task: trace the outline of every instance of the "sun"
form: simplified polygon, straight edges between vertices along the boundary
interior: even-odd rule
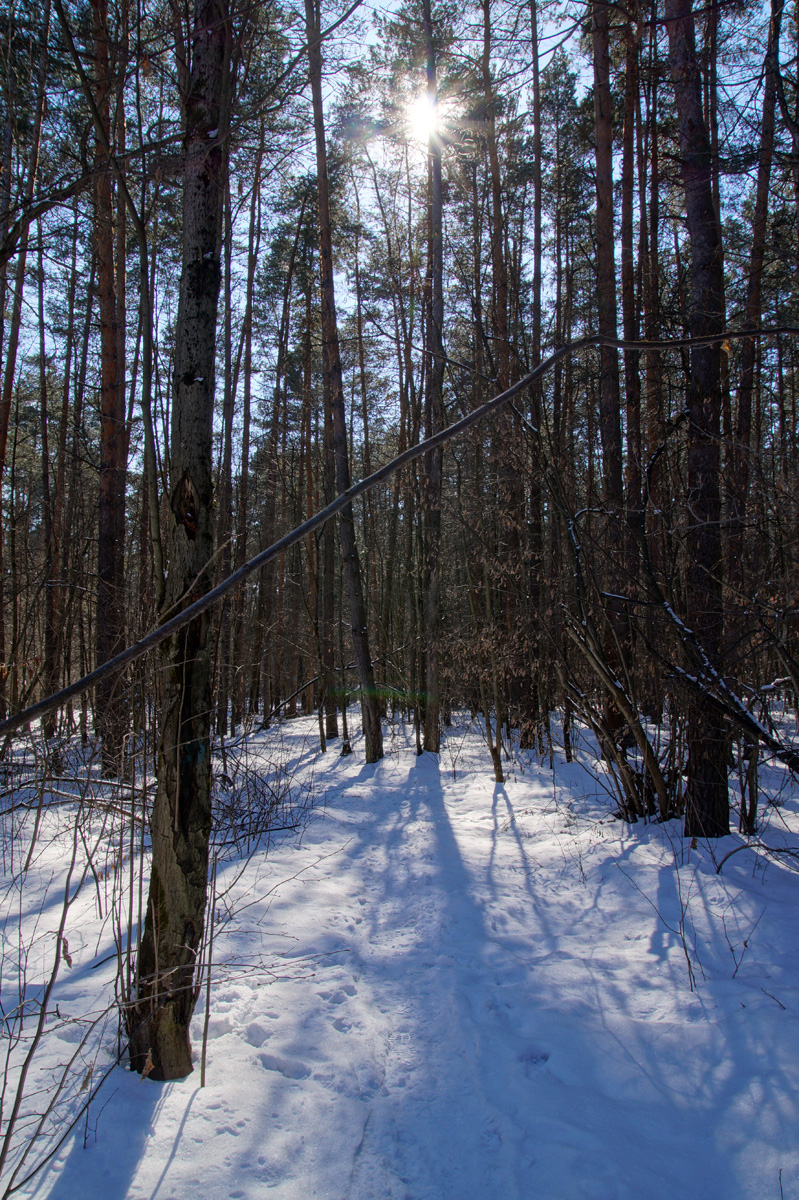
[[[439,131],[440,123],[440,117],[439,106],[432,99],[429,93],[425,92],[414,99],[407,107],[407,123],[408,133],[411,139],[427,147],[432,136]]]

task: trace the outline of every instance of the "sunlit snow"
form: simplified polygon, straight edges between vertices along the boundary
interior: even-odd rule
[[[464,719],[446,734],[440,758],[414,755],[412,733],[388,728],[384,761],[366,767],[358,753],[342,760],[336,743],[320,756],[313,720],[297,719],[279,731],[299,783],[312,775],[317,804],[302,837],[288,834],[265,855],[221,863],[216,882],[220,922],[215,943],[205,1089],[198,1071],[180,1083],[157,1084],[116,1067],[47,1172],[26,1193],[55,1200],[257,1200],[346,1200],[757,1200],[799,1197],[799,974],[796,860],[745,848],[715,869],[740,836],[691,849],[676,823],[624,825],[586,765],[596,760],[587,744],[574,765],[518,754],[497,786],[478,727]],[[63,967],[57,988],[58,1014],[40,1080],[70,1055],[74,1019],[91,1010],[113,971],[110,923],[99,919],[96,889],[87,888],[68,934],[72,967]],[[758,840],[774,848],[799,848],[797,802],[781,766],[763,770],[764,800],[775,797]],[[58,840],[45,843],[34,874],[42,886],[62,869]],[[201,999],[192,1031],[199,1055],[205,1019]],[[255,752],[266,752],[273,734],[259,734]]]

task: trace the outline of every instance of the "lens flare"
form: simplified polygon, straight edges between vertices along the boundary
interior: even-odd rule
[[[427,146],[431,137],[439,131],[440,117],[438,105],[434,103],[426,91],[410,103],[407,110],[407,122],[409,136],[415,141]]]

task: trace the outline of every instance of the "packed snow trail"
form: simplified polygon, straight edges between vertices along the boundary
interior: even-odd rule
[[[773,865],[759,874],[744,851],[718,877],[702,848],[686,861],[676,827],[626,827],[610,818],[607,803],[585,794],[591,779],[577,764],[550,771],[532,764],[505,785],[494,785],[480,738],[454,730],[440,757],[415,757],[410,740],[396,735],[393,753],[374,766],[304,750],[304,762],[326,795],[299,844],[285,843],[252,863],[222,903],[233,916],[216,944],[206,1088],[199,1088],[199,1071],[179,1084],[153,1084],[119,1070],[91,1111],[86,1150],[82,1130],[38,1189],[52,1200],[252,1200],[267,1195],[286,1200],[614,1200],[780,1200],[799,1200],[799,1039],[795,904],[798,876]],[[202,1013],[193,1026],[196,1050],[202,1037]],[[765,907],[750,946],[744,936]],[[691,992],[686,953],[699,980]]]

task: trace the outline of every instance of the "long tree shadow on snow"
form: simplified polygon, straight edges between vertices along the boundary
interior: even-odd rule
[[[372,945],[389,947],[379,968],[381,996],[402,1040],[400,1088],[373,1099],[353,1177],[352,1197],[375,1196],[387,1187],[385,1173],[409,1186],[410,1196],[543,1197],[547,1200],[595,1196],[612,1200],[716,1194],[731,1198],[742,1193],[733,1165],[735,1137],[727,1132],[759,1066],[758,1047],[752,1042],[731,1076],[730,1057],[712,1023],[682,1044],[680,1024],[642,1021],[631,977],[602,960],[579,924],[581,913],[597,914],[598,896],[574,877],[575,863],[565,857],[557,895],[546,894],[553,870],[535,873],[505,788],[493,789],[491,846],[470,841],[459,820],[457,837],[449,814],[458,803],[456,785],[443,790],[437,761],[426,754],[409,769],[395,809],[384,813],[377,829],[384,848],[380,895],[373,904]],[[787,1076],[774,1090],[773,1101],[791,1097]],[[706,1054],[707,1072],[695,1060],[698,1043]],[[672,1153],[675,1138],[684,1152]],[[509,819],[498,819],[503,804]]]
[[[552,953],[537,955],[530,975],[530,1010],[539,1012],[540,1037],[548,1050],[544,1102],[552,1113],[570,1096],[575,1128],[608,1125],[600,1153],[577,1162],[571,1185],[576,1196],[701,1196],[704,1189],[726,1197],[766,1194],[777,1179],[776,1146],[792,1144],[789,1131],[799,1114],[791,1079],[798,1055],[785,1062],[786,1032],[747,1026],[737,1003],[726,1004],[725,984],[699,976],[699,993],[691,993],[684,953],[693,956],[690,905],[706,905],[705,918],[712,920],[712,903],[702,896],[688,896],[669,855],[656,874],[656,890],[651,897],[635,892],[632,860],[649,839],[668,835],[659,826],[614,834],[611,855],[585,853],[567,845],[562,858],[573,867],[571,885],[547,896],[558,876],[529,870],[528,845],[515,822],[511,800],[502,784],[494,789],[494,831],[487,875],[496,902],[501,888],[498,842],[504,838],[508,857],[517,856],[516,873],[522,875],[531,901],[530,912]],[[626,942],[640,938],[647,951],[644,961],[626,961]],[[663,1155],[663,1132],[681,1147],[680,1156]],[[601,936],[592,938],[590,921],[605,924]],[[632,912],[641,919],[638,932],[629,921]],[[622,870],[633,886],[619,885]],[[599,1191],[580,1190],[592,1181]],[[559,919],[546,919],[562,905]],[[504,805],[510,819],[498,819]],[[635,1129],[635,1145],[625,1134]],[[752,1192],[753,1170],[759,1181]]]
[[[339,955],[320,966],[303,1007],[285,984],[278,1036],[249,1053],[264,1085],[251,1093],[247,1130],[228,1151],[230,1179],[246,1173],[260,1148],[261,1182],[283,1200],[322,1194],[346,1200],[624,1200],[752,1196],[740,1183],[740,1166],[748,1135],[764,1140],[767,1120],[783,1125],[799,1118],[790,1082],[794,1061],[779,1064],[780,1037],[764,1048],[742,1025],[733,1062],[720,1028],[694,997],[676,1020],[646,1005],[657,993],[617,962],[591,943],[587,921],[616,918],[609,906],[611,875],[585,886],[572,878],[569,860],[557,871],[537,851],[514,812],[514,788],[485,789],[485,811],[460,782],[444,781],[436,757],[402,757],[343,778],[331,796],[333,833],[322,819],[316,829],[319,853],[333,844],[336,856],[321,862],[319,879],[277,900],[269,914],[273,929],[303,927],[299,907],[316,917],[312,934],[297,942],[297,961],[308,951]],[[102,1122],[131,1116],[130,1145],[100,1189],[111,1200],[122,1200],[157,1121],[161,1090],[128,1077]],[[71,1200],[87,1160],[79,1139],[50,1197]],[[326,1126],[340,1161],[332,1162],[300,1136],[307,1123]],[[152,1200],[180,1194],[169,1170],[178,1147],[179,1129],[155,1188],[141,1193]],[[771,1069],[759,1088],[766,1119],[758,1124],[748,1088],[763,1070],[763,1049]],[[317,890],[327,878],[335,885],[327,912]],[[316,856],[312,827],[302,853]],[[191,1117],[192,1096],[180,1127]],[[331,789],[339,767],[329,767]],[[264,991],[262,1005],[277,1006]]]
[[[64,1157],[58,1156],[53,1168],[42,1173],[33,1196],[46,1196],[48,1200],[76,1200],[77,1195],[102,1196],[107,1200],[123,1200],[127,1197],[157,1121],[165,1090],[175,1085],[154,1083],[143,1079],[120,1066],[114,1070],[90,1107],[87,1120],[81,1120],[67,1144],[70,1148]],[[93,1145],[110,1137],[113,1147],[110,1171],[108,1157],[92,1154]],[[158,1200],[154,1190],[148,1200]],[[187,1107],[183,1125],[188,1116],[191,1101]]]

